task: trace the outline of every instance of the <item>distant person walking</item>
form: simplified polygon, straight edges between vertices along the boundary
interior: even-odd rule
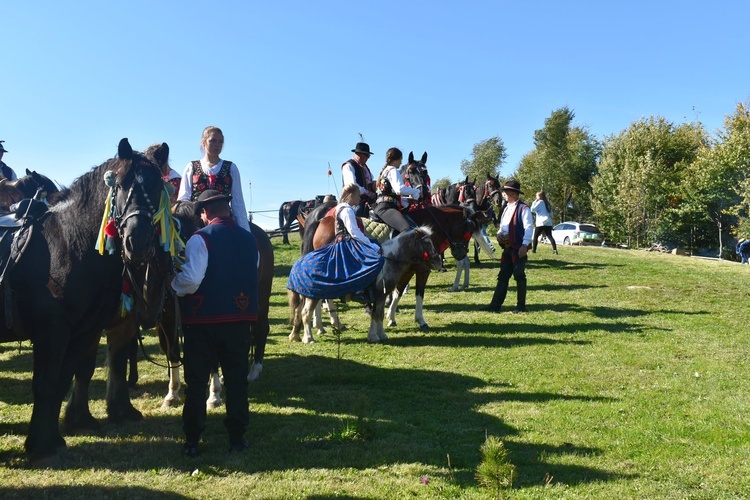
[[[558,254],[556,244],[552,234],[552,209],[543,190],[536,193],[536,198],[531,207],[531,212],[536,215],[533,237],[532,253],[536,253],[539,238],[542,234],[546,235],[552,246],[553,250],[553,254]]]
[[[741,264],[750,264],[750,240],[743,238],[738,242],[736,249],[736,253],[740,256],[741,260]]]

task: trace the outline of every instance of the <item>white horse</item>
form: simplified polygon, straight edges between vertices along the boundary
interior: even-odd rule
[[[368,342],[376,343],[387,339],[383,325],[386,297],[391,294],[406,274],[420,268],[429,267],[436,270],[440,265],[440,257],[436,252],[431,240],[431,229],[427,227],[420,227],[400,234],[394,239],[384,242],[382,246],[385,263],[375,282],[375,300],[371,314],[371,322],[367,337]],[[289,337],[291,341],[301,341],[305,343],[315,343],[312,331],[312,314],[321,299],[309,298],[289,290],[289,301],[291,317],[293,328]],[[330,308],[334,301],[328,301]],[[301,329],[304,333],[300,339]]]

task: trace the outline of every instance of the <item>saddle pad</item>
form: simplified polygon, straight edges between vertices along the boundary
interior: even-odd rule
[[[389,239],[390,227],[384,223],[373,221],[367,218],[362,218],[361,221],[364,227],[364,233],[369,238],[376,239],[381,245]]]

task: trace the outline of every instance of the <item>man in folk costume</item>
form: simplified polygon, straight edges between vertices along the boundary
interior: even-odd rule
[[[184,328],[184,363],[187,388],[183,412],[183,427],[185,434],[184,454],[191,457],[199,455],[198,444],[206,425],[206,388],[211,372],[217,363],[221,365],[226,392],[226,416],[224,420],[229,436],[229,451],[245,451],[249,445],[244,435],[249,424],[249,413],[247,388],[248,358],[251,341],[251,326],[258,318],[258,254],[257,243],[252,233],[240,227],[233,218],[229,203],[232,198],[214,190],[206,190],[199,197],[194,208],[207,225],[195,233],[186,243],[186,261],[180,273],[170,280],[170,287],[182,300],[182,321]]]
[[[13,169],[3,162],[2,159],[5,152],[9,152],[5,149],[3,144],[5,141],[0,140],[0,172],[1,178],[5,178],[11,181],[17,180],[17,176]]]
[[[519,182],[515,180],[510,180],[504,184],[502,195],[507,203],[500,219],[500,224],[497,236],[498,242],[503,249],[497,283],[491,303],[479,310],[494,312],[499,312],[506,298],[510,277],[513,276],[517,285],[517,303],[513,313],[526,312],[526,303],[527,281],[525,273],[528,249],[533,237],[534,224],[530,208],[520,200],[521,191]]]
[[[372,174],[367,165],[367,161],[372,154],[369,145],[363,142],[358,142],[352,152],[354,153],[353,157],[342,164],[342,187],[352,183],[358,185],[360,189],[360,202],[355,211],[356,216],[361,217],[369,217],[369,206],[374,205],[376,198],[374,180]]]

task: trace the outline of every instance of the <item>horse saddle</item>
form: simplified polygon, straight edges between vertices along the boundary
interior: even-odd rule
[[[361,221],[364,227],[364,233],[369,238],[376,239],[381,245],[390,238],[391,228],[387,224],[370,219],[362,218]]]
[[[48,210],[46,204],[32,199],[26,199],[11,207],[15,209],[15,213],[11,213],[0,216],[0,294],[2,298],[2,308],[5,320],[5,326],[12,334],[13,328],[13,295],[10,285],[9,277],[14,266],[23,254],[30,240],[35,221]]]

